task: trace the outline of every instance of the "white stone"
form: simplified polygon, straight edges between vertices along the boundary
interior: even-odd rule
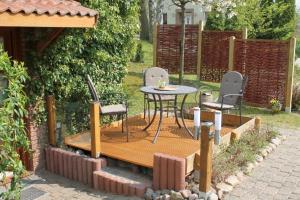
[[[244,172],[247,174],[251,173],[254,167],[254,164],[252,163],[248,163],[246,167]]]
[[[261,150],[260,153],[263,158],[265,158],[268,154],[269,153],[271,152],[268,152],[269,148],[267,146],[266,148]],[[272,149],[271,148],[271,150],[272,150]]]
[[[237,177],[233,175],[231,176],[230,176],[225,180],[225,184],[226,183],[234,187],[235,186],[240,183],[239,182],[239,181]]]
[[[208,197],[208,200],[218,200],[219,199],[217,195],[214,193],[210,193]]]
[[[269,146],[270,148],[271,146],[272,150],[276,149],[276,145],[272,143],[270,143]]]
[[[223,197],[223,191],[221,190],[220,189],[217,193],[219,199],[222,199]]]
[[[280,145],[281,141],[279,138],[273,138],[272,140],[271,138],[271,143],[275,144],[276,146]]]
[[[161,190],[161,194],[163,195],[168,194],[170,194],[170,190],[166,189],[162,189],[164,190]]]
[[[255,160],[258,162],[262,162],[263,160],[263,156],[259,155],[255,155]]]
[[[233,187],[230,185],[223,182],[219,183],[216,185],[216,187],[219,191],[220,190],[221,190],[225,193],[230,193],[228,192],[232,191]]]
[[[187,198],[193,193],[189,190],[182,190],[180,191],[181,195],[185,198]]]
[[[171,191],[170,198],[172,200],[184,200],[184,199],[181,194],[180,192]]]
[[[171,198],[172,197],[168,194],[164,194],[161,199],[164,200],[170,200]]]
[[[196,200],[198,197],[198,195],[196,194],[192,194],[187,198],[190,200]]]
[[[152,195],[153,197],[154,192],[151,188],[147,188],[146,192],[144,197],[145,197],[146,200],[152,200]]]

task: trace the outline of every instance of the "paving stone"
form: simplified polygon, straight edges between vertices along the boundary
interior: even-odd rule
[[[237,177],[235,176],[230,176],[225,180],[225,184],[226,183],[234,187],[235,186],[239,183],[239,181]]]
[[[225,195],[224,200],[233,200],[237,199],[248,200],[246,199],[257,200],[263,199],[267,200],[271,199],[275,200],[294,199],[300,200],[300,133],[300,129],[294,130],[284,129],[280,129],[283,135],[288,135],[287,138],[281,136],[272,140],[273,143],[269,144],[266,148],[262,149],[269,153],[267,157],[261,150],[259,154],[266,158],[257,166],[255,168],[251,174],[246,178],[229,193]]]
[[[233,187],[230,185],[223,182],[219,183],[216,185],[216,187],[218,190],[222,190],[224,193],[228,193],[233,190]]]

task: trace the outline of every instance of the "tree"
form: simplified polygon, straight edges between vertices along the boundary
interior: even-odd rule
[[[214,7],[212,8],[212,12],[209,13],[208,18],[206,25],[206,28],[212,30],[240,30],[246,27],[248,28],[248,38],[269,39],[286,39],[291,36],[295,29],[295,21],[296,17],[295,10],[295,0],[275,0],[277,1],[269,0],[248,0],[244,1],[236,2],[236,6],[230,6],[233,11],[234,15],[228,15],[227,12],[221,13]]]
[[[143,40],[149,40],[149,32],[150,34],[149,26],[150,22],[149,21],[149,15],[148,0],[140,0],[140,38]]]
[[[185,38],[185,15],[186,5],[189,3],[195,3],[200,4],[204,7],[209,7],[212,5],[218,10],[221,12],[228,12],[230,15],[230,9],[228,9],[232,4],[234,0],[172,0],[172,3],[181,9],[181,25],[180,44],[180,57],[179,76],[179,84],[183,84],[184,68],[184,58]]]

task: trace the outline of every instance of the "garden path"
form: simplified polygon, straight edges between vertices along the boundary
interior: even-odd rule
[[[225,200],[261,200],[259,199],[267,200],[271,200],[300,199],[300,129],[296,130],[278,129],[282,134],[287,136],[287,140],[280,145],[260,164],[253,171],[250,175],[243,180],[241,184],[234,188],[234,190],[230,194],[225,197]]]
[[[35,199],[38,200],[72,200],[74,199],[87,200],[138,200],[141,198],[119,196],[101,192],[95,190],[86,185],[76,182],[43,170],[44,171],[40,171],[35,175],[33,175],[27,178],[23,181],[25,185],[23,191],[31,187],[32,188],[37,189],[46,193],[38,198],[32,198],[25,197],[21,195],[21,200]]]

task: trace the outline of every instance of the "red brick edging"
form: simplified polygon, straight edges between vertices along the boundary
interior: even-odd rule
[[[155,153],[154,156],[153,178],[153,188],[156,190],[160,190],[164,189],[175,190],[177,191],[185,189],[185,169],[186,165],[185,163],[185,159],[167,155],[165,154],[159,153]]]

